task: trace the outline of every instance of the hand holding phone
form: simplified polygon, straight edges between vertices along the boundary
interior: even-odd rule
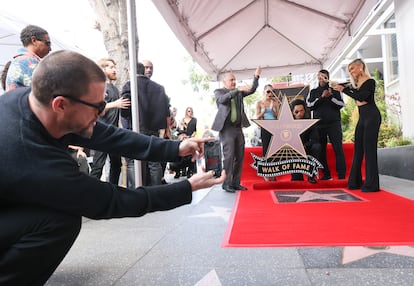
[[[214,175],[215,177],[219,177],[221,176],[222,166],[222,156],[221,145],[219,140],[215,140],[213,141],[209,141],[204,143],[204,150],[205,166],[205,170],[208,171],[212,170],[214,171]]]

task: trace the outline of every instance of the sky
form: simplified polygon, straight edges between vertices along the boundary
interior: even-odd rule
[[[139,43],[139,60],[150,59],[154,65],[154,73],[152,79],[165,87],[167,93],[171,98],[171,105],[178,108],[177,119],[183,118],[186,107],[191,106],[194,110],[194,115],[198,120],[199,129],[206,125],[211,125],[212,118],[215,114],[215,105],[210,105],[212,94],[195,94],[189,85],[183,85],[182,81],[187,79],[188,64],[184,62],[185,57],[190,57],[153,4],[151,0],[137,0],[136,4],[137,8],[137,20]],[[10,1],[2,1],[1,9],[24,20],[28,23],[40,26],[48,31],[52,37],[57,37],[61,40],[84,51],[86,55],[96,60],[107,55],[103,42],[101,34],[93,28],[95,21],[95,15],[87,0],[14,0]]]

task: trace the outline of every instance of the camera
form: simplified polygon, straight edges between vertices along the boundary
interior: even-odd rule
[[[219,140],[215,140],[213,141],[209,141],[204,143],[204,149],[205,167],[206,171],[214,170],[214,175],[215,177],[219,177],[221,176],[222,166],[222,156],[221,145]]]

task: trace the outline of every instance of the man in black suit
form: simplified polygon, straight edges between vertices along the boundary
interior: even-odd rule
[[[160,130],[165,130],[167,127],[167,119],[170,115],[169,104],[169,100],[166,94],[163,86],[149,79],[149,77],[145,76],[145,66],[141,63],[137,63],[138,98],[139,124],[139,132],[146,135],[160,137]],[[152,162],[142,162],[142,184],[145,186],[162,184],[163,173],[163,169],[160,162]],[[134,164],[132,159],[126,159],[127,163],[127,183],[128,187],[135,187]],[[121,121],[124,128],[132,129],[132,119],[131,108],[121,110]],[[123,98],[131,99],[130,80],[123,86],[122,93]]]
[[[246,187],[240,185],[242,166],[244,155],[245,139],[241,128],[250,126],[250,124],[244,110],[243,98],[254,93],[258,86],[258,82],[261,72],[261,67],[258,67],[255,72],[254,79],[252,85],[245,85],[236,88],[236,79],[233,73],[229,72],[224,74],[222,82],[224,87],[215,90],[214,92],[218,109],[215,119],[212,126],[213,130],[218,131],[223,150],[223,154],[224,158],[223,163],[227,176],[226,180],[223,184],[223,189],[228,192],[234,192],[237,190],[246,190]]]

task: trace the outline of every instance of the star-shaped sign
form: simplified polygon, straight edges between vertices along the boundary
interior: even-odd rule
[[[268,131],[272,136],[265,158],[267,159],[276,153],[281,149],[285,147],[290,147],[306,158],[306,153],[299,135],[309,128],[319,120],[315,119],[307,119],[295,120],[291,112],[286,96],[284,95],[281,109],[279,115],[279,119],[275,120],[261,120],[257,119],[253,121],[261,127]]]
[[[302,194],[288,195],[282,195],[280,196],[291,197],[295,197],[299,199],[295,202],[304,202],[317,200],[328,201],[348,201],[337,197],[342,195],[344,194],[330,193],[319,193],[310,191],[306,191]]]

